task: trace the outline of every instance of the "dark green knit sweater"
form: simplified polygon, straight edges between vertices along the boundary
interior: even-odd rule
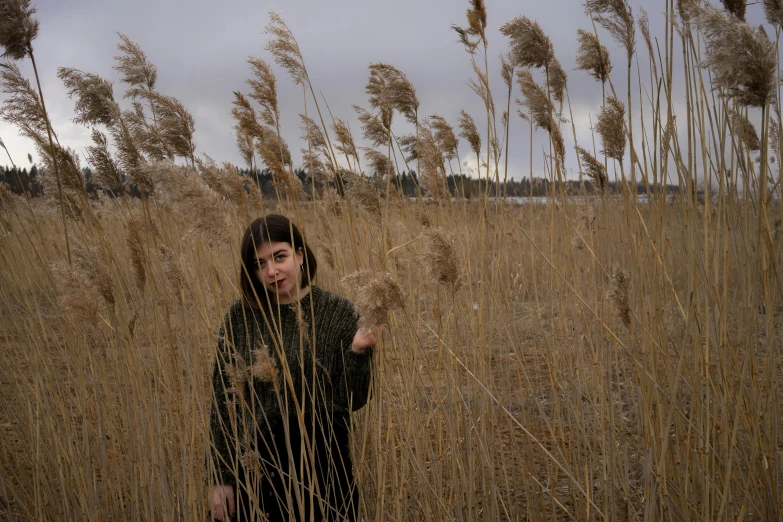
[[[239,300],[232,304],[219,331],[217,356],[213,373],[213,401],[210,421],[214,462],[222,484],[236,484],[235,472],[242,461],[242,456],[255,449],[256,443],[290,417],[303,413],[306,420],[313,411],[333,424],[339,420],[342,426],[348,420],[349,412],[366,405],[370,387],[372,347],[360,355],[351,350],[352,342],[358,327],[358,317],[351,302],[313,285],[309,294],[296,303],[288,305],[265,304],[261,309],[251,308]]]

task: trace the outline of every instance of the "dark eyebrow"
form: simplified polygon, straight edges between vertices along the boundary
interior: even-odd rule
[[[284,249],[281,249],[273,253],[273,255],[275,258],[278,254],[282,253],[286,253],[288,252]]]

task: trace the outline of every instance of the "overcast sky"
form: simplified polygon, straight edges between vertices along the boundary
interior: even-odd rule
[[[298,40],[314,87],[323,94],[334,116],[348,121],[356,139],[362,135],[351,105],[368,105],[364,90],[370,62],[389,62],[404,72],[414,85],[421,103],[419,115],[440,114],[456,127],[460,108],[473,115],[481,131],[486,115],[482,102],[466,83],[472,74],[469,60],[450,25],[466,25],[467,0],[399,0],[395,2],[344,0],[291,0],[284,2],[261,2],[254,0],[207,1],[133,0],[33,0],[41,26],[34,47],[47,107],[61,143],[77,150],[85,167],[84,147],[90,144],[88,128],[73,124],[73,104],[55,73],[62,65],[101,75],[114,82],[115,98],[121,99],[126,89],[113,68],[120,31],[138,43],[158,69],[158,91],[178,98],[195,118],[197,153],[240,165],[230,114],[233,90],[247,92],[248,56],[260,57],[272,64],[277,75],[283,136],[288,143],[296,163],[301,162],[298,113],[303,112],[302,91],[264,49],[268,37],[264,32],[270,9],[283,15]],[[490,80],[497,107],[498,127],[507,94],[499,74],[499,55],[508,49],[508,41],[497,29],[512,17],[524,15],[538,21],[554,43],[556,55],[568,73],[568,85],[579,144],[591,148],[590,115],[594,121],[601,102],[601,86],[584,71],[575,71],[576,29],[592,29],[578,0],[549,0],[542,2],[487,0]],[[529,174],[527,123],[513,115],[511,120],[510,175],[518,179]],[[17,136],[16,129],[0,121],[0,135],[18,166],[28,166],[27,153],[38,159],[31,143]],[[641,5],[649,12],[651,33],[663,42],[664,0],[631,0],[637,21]],[[612,76],[619,93],[625,93],[625,57],[606,32],[598,30],[615,66]],[[534,144],[534,174],[540,176],[545,134],[538,130]],[[649,82],[647,53],[637,29],[639,65],[644,85]],[[755,24],[764,20],[759,1],[748,8],[748,19]],[[468,167],[475,168],[476,162],[463,140],[459,150]],[[412,130],[397,116],[394,131],[399,135]],[[574,146],[569,124],[562,126],[568,151]],[[19,62],[22,70],[32,78],[30,61]],[[575,161],[566,161],[569,174],[577,169]],[[634,87],[634,104],[638,104],[638,87]],[[9,162],[7,156],[1,155],[0,166]],[[512,115],[517,113],[512,100]]]

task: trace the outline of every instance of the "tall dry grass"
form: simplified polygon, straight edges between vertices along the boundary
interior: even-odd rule
[[[333,187],[305,199],[280,134],[274,71],[260,58],[251,59],[251,95],[235,94],[234,114],[243,161],[273,169],[280,197],[268,201],[232,167],[197,157],[192,145],[193,121],[177,101],[155,90],[156,69],[132,40],[122,35],[118,64],[135,102],[133,110],[121,110],[99,77],[68,68],[61,73],[76,99],[79,117],[96,130],[89,160],[106,188],[116,189],[118,172],[147,190],[141,200],[116,190],[117,197],[86,202],[75,179],[64,197],[31,201],[0,190],[0,304],[3,363],[0,367],[0,516],[12,520],[205,520],[211,380],[217,328],[237,289],[239,238],[251,218],[276,210],[300,223],[320,260],[317,284],[354,298],[366,324],[389,324],[376,351],[373,393],[367,406],[354,415],[353,454],[361,495],[361,518],[377,520],[775,520],[783,516],[783,435],[780,349],[783,332],[781,189],[779,173],[780,105],[776,41],[728,13],[704,5],[668,0],[661,54],[653,52],[645,15],[639,19],[646,45],[635,48],[633,17],[624,0],[586,2],[597,24],[579,33],[578,64],[610,91],[595,108],[601,145],[577,143],[578,165],[602,191],[602,197],[554,192],[546,205],[518,205],[488,198],[490,181],[500,179],[500,145],[488,77],[487,8],[481,0],[471,1],[466,28],[456,27],[474,74],[473,86],[488,111],[486,135],[467,113],[428,118],[405,74],[388,64],[371,65],[369,110],[362,109],[365,134],[375,143],[367,162],[400,172],[415,160],[427,173],[414,202],[398,194],[388,175],[373,182],[363,177],[357,145],[344,121],[324,119],[299,44],[280,16],[271,17],[269,51],[304,90],[303,146]],[[561,134],[570,102],[565,75],[551,74],[555,52],[541,24],[522,17],[505,26],[513,45],[542,41],[536,57],[508,52],[506,87],[516,73],[530,132],[542,127],[552,141],[545,176],[558,181],[571,157]],[[446,197],[438,183],[459,153],[452,121],[477,159],[487,189],[477,201]],[[607,35],[648,65],[647,93],[632,104],[629,64],[627,105],[616,95],[605,47]],[[4,69],[3,90],[44,116],[34,91],[11,69]],[[510,96],[501,132],[525,145],[530,137],[510,121]],[[52,168],[75,160],[39,139]],[[395,136],[397,113],[416,125],[416,136]],[[779,4],[763,3],[779,37]],[[622,181],[620,194],[608,194],[608,177]],[[66,236],[59,203],[69,206]],[[42,137],[49,123],[33,128]]]

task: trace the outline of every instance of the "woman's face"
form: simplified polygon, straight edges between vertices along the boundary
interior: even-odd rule
[[[282,303],[289,301],[300,287],[301,268],[303,261],[301,250],[294,252],[292,246],[286,242],[264,242],[257,248],[257,259],[255,272],[258,279],[270,293],[277,296],[277,301]]]

